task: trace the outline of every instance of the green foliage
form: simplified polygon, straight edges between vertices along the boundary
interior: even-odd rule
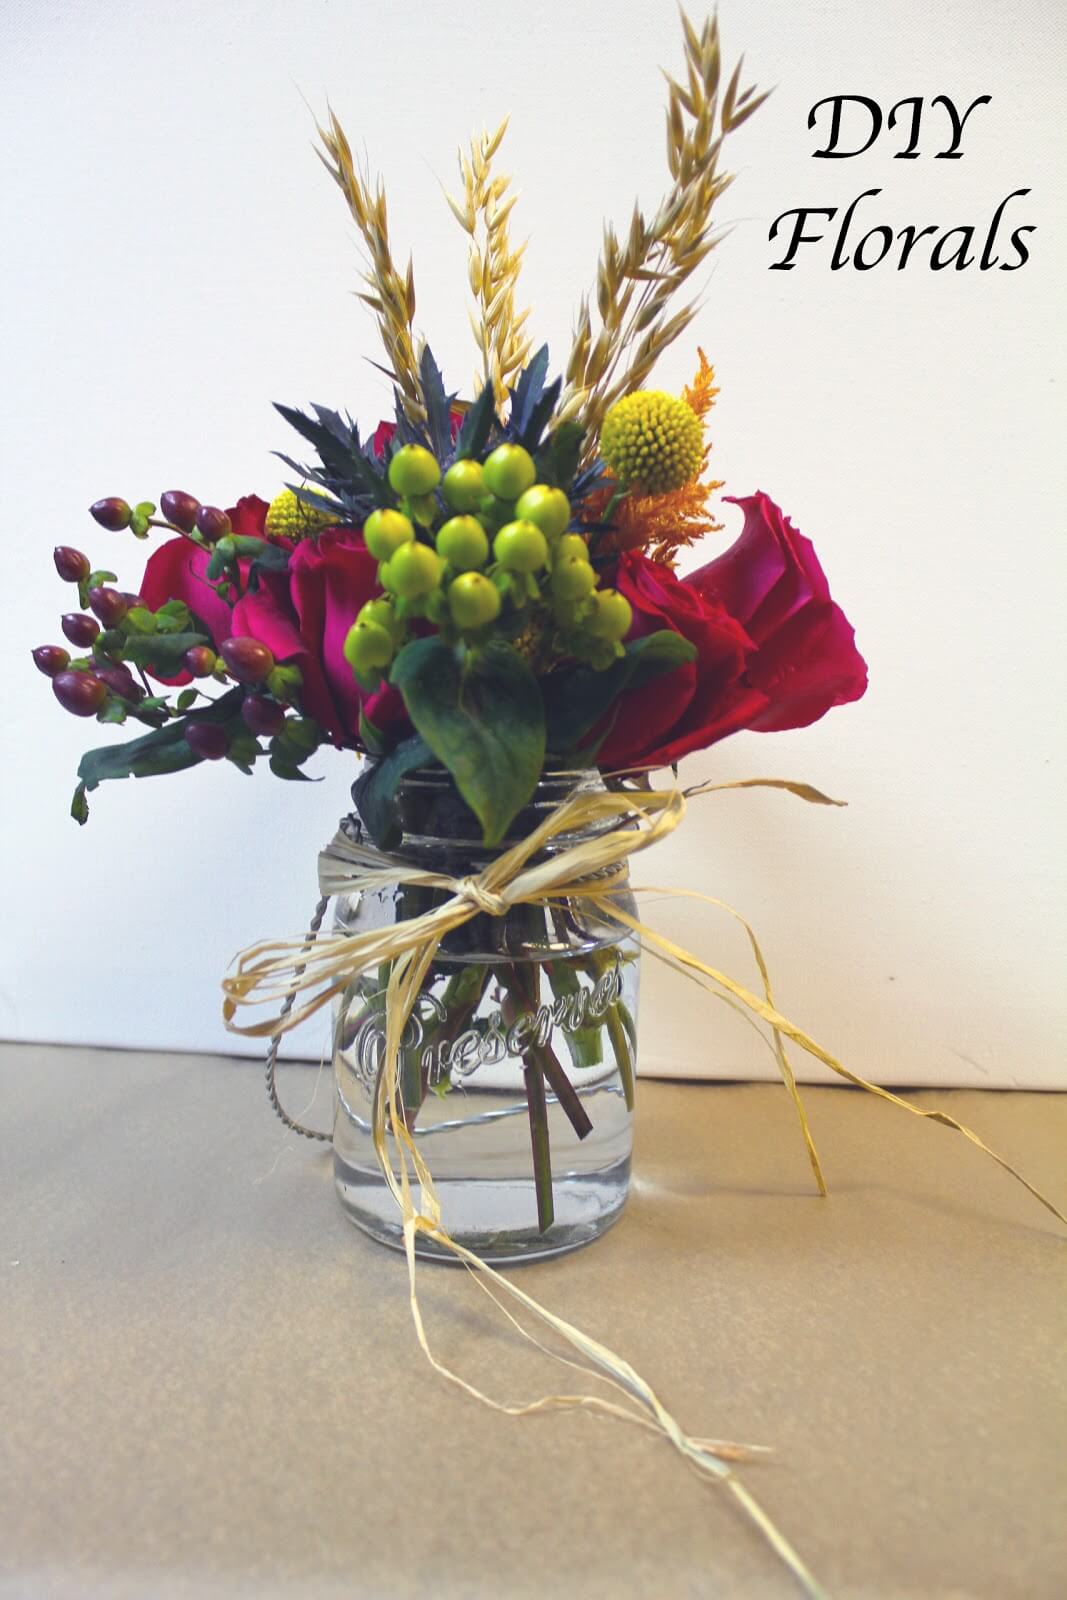
[[[84,753],[78,768],[79,784],[72,803],[72,816],[81,824],[87,820],[89,812],[86,795],[104,781],[135,777],[146,777],[184,770],[197,764],[200,758],[189,748],[184,736],[188,719],[180,717],[149,733],[124,743],[98,747]],[[240,688],[234,688],[205,710],[197,714],[197,720],[227,723],[239,715],[243,692]]]
[[[548,748],[558,755],[571,756],[578,751],[587,734],[606,715],[623,692],[635,688],[694,659],[697,652],[693,644],[672,630],[662,630],[626,644],[623,656],[601,672],[582,666],[552,672],[543,682]]]
[[[368,765],[353,785],[353,800],[375,843],[382,849],[394,848],[400,841],[401,831],[396,815],[395,800],[397,789],[402,779],[412,771],[435,764],[434,752],[422,737],[416,734],[400,742],[391,752]]]
[[[210,645],[211,641],[206,635],[195,632],[179,632],[175,633],[141,633],[128,635],[123,652],[124,658],[138,666],[149,667],[167,677],[176,676],[182,669],[182,658],[189,649],[198,645]]]
[[[568,492],[573,484],[580,460],[585,431],[577,422],[569,420],[560,423],[550,435],[535,457],[538,480]]]
[[[415,727],[451,774],[463,798],[482,824],[484,842],[490,846],[500,842],[517,812],[530,800],[542,769],[545,750],[545,718],[539,685],[525,660],[505,641],[497,639],[462,656],[438,636],[412,641],[398,653],[390,679],[400,689]]]
[[[312,781],[301,769],[302,765],[317,749],[323,741],[323,731],[311,718],[289,717],[280,732],[271,739],[269,750],[269,767],[274,775],[289,781]]]
[[[420,388],[427,413],[426,430],[428,446],[439,463],[446,461],[452,454],[451,409],[456,396],[446,393],[442,376],[428,345],[424,345],[419,365]]]
[[[472,458],[480,460],[489,441],[496,419],[493,384],[487,383],[465,416],[456,441],[455,460]]]
[[[315,449],[321,463],[320,467],[306,468],[280,452],[276,454],[311,486],[292,486],[300,500],[337,517],[338,521],[360,525],[373,508],[390,504],[391,498],[384,472],[362,443],[356,423],[325,407],[313,406],[314,418],[292,408],[277,404],[275,408]]]

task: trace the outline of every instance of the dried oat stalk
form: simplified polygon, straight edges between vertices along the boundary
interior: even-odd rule
[[[374,314],[393,377],[410,421],[423,422],[427,414],[420,387],[413,329],[415,291],[411,258],[403,275],[394,264],[389,240],[386,195],[380,177],[372,190],[369,178],[357,170],[345,132],[331,108],[328,129],[316,124],[323,150],[315,151],[344,195],[367,251],[368,264],[363,276],[367,289],[357,295]]]
[[[516,311],[515,292],[526,244],[512,249],[508,219],[519,195],[512,193],[510,177],[493,174],[492,163],[509,124],[506,118],[492,135],[486,132],[472,138],[469,156],[461,149],[457,158],[463,187],[462,198],[445,194],[452,212],[469,237],[468,278],[476,309],[470,320],[482,361],[475,379],[475,392],[491,380],[498,409],[506,400],[508,388],[523,367],[533,345],[525,331],[530,309]]]
[[[707,19],[698,35],[683,10],[686,81],[683,85],[668,75],[667,154],[671,185],[651,221],[636,205],[625,241],[607,224],[598,265],[595,295],[596,333],[589,296],[581,301],[567,370],[563,406],[586,424],[589,439],[596,439],[604,415],[615,400],[643,385],[661,354],[692,321],[698,307],[693,299],[676,308],[681,290],[720,240],[711,228],[714,205],[733,180],[718,168],[723,142],[757,110],[767,96],[740,86],[741,60],[720,95],[721,55],[717,18]]]

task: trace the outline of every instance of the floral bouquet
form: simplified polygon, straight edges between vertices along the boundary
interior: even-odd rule
[[[414,272],[393,257],[384,190],[359,172],[336,116],[320,129],[321,153],[367,249],[363,298],[377,322],[394,388],[395,418],[367,429],[329,407],[276,407],[302,441],[299,455],[282,455],[291,480],[270,502],[249,494],[227,508],[169,489],[154,503],[107,496],[90,507],[98,526],[143,540],[164,532],[133,593],[71,546],[54,551],[58,575],[77,586],[81,608],[61,618],[68,644],[39,646],[33,657],[66,711],[105,723],[140,722],[148,731],[83,755],[71,812],[84,823],[90,794],[105,780],[173,773],[212,760],[297,781],[321,745],[362,758],[349,818],[325,867],[348,936],[334,1049],[353,1148],[334,1130],[342,1198],[369,1227],[359,1149],[371,1130],[384,1059],[397,1053],[397,1114],[416,1132],[457,1121],[451,1090],[488,1117],[510,1067],[530,1132],[521,1164],[532,1191],[522,1223],[482,1218],[464,1236],[498,1252],[559,1248],[589,1236],[552,1185],[552,1153],[607,1192],[592,1232],[616,1215],[629,1183],[629,1134],[606,1115],[600,1160],[585,1102],[608,1088],[633,1109],[637,952],[624,903],[575,905],[597,873],[581,874],[551,904],[502,905],[497,890],[467,891],[465,927],[449,930],[408,1009],[405,1038],[389,1043],[387,998],[397,952],[364,951],[369,918],[409,927],[519,840],[529,841],[545,814],[585,795],[584,827],[538,839],[550,855],[613,824],[629,850],[632,796],[649,790],[648,774],[737,731],[798,728],[864,693],[867,672],[811,545],[764,493],[733,499],[744,519],[736,542],[682,578],[675,569],[690,546],[722,534],[705,424],[718,390],[703,350],[692,383],[679,395],[646,386],[657,360],[697,313],[686,287],[716,244],[711,219],[730,178],[719,168],[723,144],[762,100],[734,74],[723,87],[715,22],[697,33],[685,19],[685,83],[668,80],[668,188],[653,216],[636,207],[625,237],[606,227],[593,293],[580,300],[572,346],[557,377],[517,302],[521,255],[509,236],[514,194],[496,165],[506,123],[459,154],[460,192],[448,201],[469,242],[468,275],[480,365],[470,396],[451,390],[415,326]],[[587,814],[592,791],[624,797],[596,819]],[[494,1156],[517,1182],[520,1153],[496,1143]],[[338,881],[337,859],[370,846],[378,855],[361,859]],[[230,988],[229,1021],[245,992]]]
[[[415,324],[415,275],[393,255],[384,189],[358,170],[337,117],[319,129],[322,156],[366,247],[363,299],[379,328],[396,416],[365,429],[337,409],[277,407],[298,436],[286,486],[269,501],[248,494],[226,509],[176,489],[140,503],[109,495],[90,507],[98,526],[142,540],[165,533],[133,591],[69,545],[55,549],[58,575],[77,587],[79,607],[61,618],[67,646],[41,645],[33,658],[68,713],[147,730],[83,755],[71,813],[85,823],[89,796],[104,780],[174,773],[210,760],[302,781],[310,756],[327,744],[353,758],[353,810],[319,860],[320,901],[306,937],[253,946],[224,983],[228,1026],[270,1039],[267,1081],[275,1108],[290,1126],[333,1141],[339,1195],[357,1223],[407,1252],[418,1338],[430,1355],[414,1292],[415,1252],[456,1256],[544,1322],[637,1404],[570,1396],[539,1403],[596,1405],[658,1428],[699,1468],[725,1481],[811,1595],[819,1588],[726,1465],[738,1449],[688,1437],[631,1367],[491,1270],[486,1261],[552,1253],[592,1239],[620,1213],[629,1180],[639,950],[646,947],[766,1025],[823,1183],[782,1041],[789,1038],[845,1078],[914,1113],[917,1107],[851,1073],[775,1009],[762,956],[750,930],[764,992],[752,992],[642,923],[628,887],[627,861],[682,820],[687,792],[651,786],[649,775],[737,731],[799,728],[865,692],[866,668],[811,545],[765,493],[727,499],[743,513],[739,537],[684,577],[676,569],[693,545],[720,536],[706,422],[718,390],[705,354],[681,395],[648,386],[657,360],[695,319],[692,280],[717,243],[712,214],[728,183],[722,147],[763,100],[734,73],[724,83],[716,22],[695,30],[684,16],[685,76],[667,80],[668,188],[651,216],[636,206],[625,234],[606,226],[593,291],[579,301],[572,345],[557,377],[517,298],[522,250],[510,242],[513,193],[496,165],[506,123],[459,154],[461,191],[448,202],[466,237],[479,371],[468,394],[451,391]],[[305,1129],[281,1110],[273,1083],[279,1036],[332,1002],[337,1105],[333,1136]],[[270,1020],[241,1027],[237,1008],[266,1001]],[[766,779],[811,801],[826,799],[806,785]],[[333,932],[321,929],[328,898],[337,900]]]

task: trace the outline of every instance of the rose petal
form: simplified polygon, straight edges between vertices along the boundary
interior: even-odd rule
[[[748,679],[766,695],[769,706],[750,723],[754,730],[768,732],[811,725],[833,707],[860,699],[868,686],[867,664],[856,649],[854,630],[839,607],[831,602],[815,602],[794,616],[750,661]]]
[[[302,674],[300,701],[303,712],[320,725],[338,747],[344,743],[344,726],[324,675],[317,651],[310,647],[301,631],[290,600],[288,577],[283,572],[264,575],[256,592],[244,594],[233,611],[233,631],[236,635],[253,637],[269,648],[278,662],[296,665]]]

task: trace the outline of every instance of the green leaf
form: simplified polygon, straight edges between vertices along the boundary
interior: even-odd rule
[[[387,755],[368,764],[353,786],[352,795],[359,814],[378,847],[387,850],[400,842],[401,832],[396,816],[395,797],[400,782],[409,773],[419,768],[434,765],[434,752],[422,737],[417,734],[402,741]]]
[[[247,731],[239,731],[232,739],[225,758],[247,775],[252,775],[254,763],[258,756],[264,753],[255,736]]]
[[[161,671],[167,676],[175,675],[181,670],[183,657],[188,649],[197,645],[210,645],[210,639],[203,634],[190,632],[152,635],[140,634],[128,637],[124,651],[125,658],[139,666],[150,666]]]
[[[390,679],[400,689],[413,723],[439,760],[449,769],[464,800],[480,820],[486,845],[499,843],[517,812],[530,800],[542,770],[545,748],[545,720],[540,688],[526,661],[507,643],[498,639],[468,654],[462,665],[454,650],[438,636],[409,642],[396,656]]]
[[[183,712],[193,705],[198,697],[199,691],[191,687],[181,691],[176,700],[176,705],[179,712]]]
[[[535,458],[538,480],[566,491],[570,489],[578,468],[585,432],[581,425],[571,419],[560,423],[549,437],[543,449],[538,452]]]
[[[95,748],[84,754],[78,768],[78,776],[84,790],[92,791],[103,781],[133,777],[141,777],[182,770],[197,764],[200,758],[190,749],[184,738],[185,718],[167,722],[164,727],[124,743]],[[244,691],[236,687],[198,715],[196,719],[225,723],[238,713]]]
[[[251,563],[248,575],[248,587],[251,592],[258,590],[261,577],[264,573],[288,571],[289,553],[281,546],[261,543],[260,552]]]
[[[543,683],[546,714],[548,747],[554,752],[562,754],[573,752],[593,726],[609,711],[619,695],[695,659],[697,648],[681,635],[671,630],[661,630],[628,643],[622,657],[600,672],[583,666],[552,673]]]
[[[455,460],[480,457],[488,441],[496,417],[493,384],[487,383],[476,400],[466,413],[457,438],[455,452]]]
[[[307,782],[320,781],[312,779],[297,766],[289,764],[273,753],[269,760],[269,766],[272,773],[283,780]]]
[[[166,617],[179,623],[181,627],[187,629],[190,621],[190,611],[188,605],[183,601],[176,599],[172,599],[167,601],[157,609],[155,614],[157,618]]]
[[[385,754],[388,748],[383,733],[365,714],[361,707],[359,719],[359,729],[360,737],[368,753],[373,756],[381,756]]]
[[[96,720],[102,724],[123,724],[127,717],[127,706],[122,700],[116,697],[112,697],[107,700],[102,708],[97,714]]]
[[[70,810],[70,816],[82,826],[87,822],[89,815],[89,808],[86,796],[86,788],[84,782],[79,782],[75,789],[72,799]]]

